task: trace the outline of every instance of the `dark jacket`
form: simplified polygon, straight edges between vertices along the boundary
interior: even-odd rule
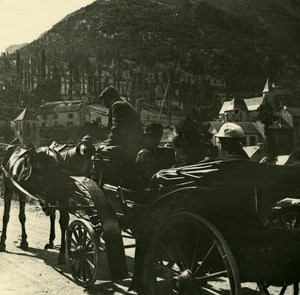
[[[104,142],[108,145],[113,146],[128,146],[126,145],[140,146],[142,139],[142,125],[139,117],[136,111],[128,102],[121,100],[116,100],[111,106],[108,113],[109,119],[108,123],[111,130],[108,139]]]

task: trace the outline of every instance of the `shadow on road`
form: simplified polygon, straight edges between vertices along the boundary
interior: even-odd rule
[[[99,264],[100,270],[99,278],[94,286],[83,289],[86,294],[94,295],[125,294],[138,294],[133,292],[128,292],[131,281],[132,280],[128,279],[115,283],[111,282],[110,279],[108,265],[106,260],[106,256],[104,256]],[[71,274],[68,264],[58,264],[57,261],[59,255],[58,248],[49,250],[40,249],[32,247],[29,247],[26,251],[20,252],[6,251],[7,254],[15,255],[20,256],[24,256],[43,260],[45,264],[47,264],[66,278],[76,284],[76,283]],[[129,265],[133,265],[133,257],[126,257]]]

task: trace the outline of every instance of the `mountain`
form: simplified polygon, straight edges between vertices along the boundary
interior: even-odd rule
[[[20,49],[28,45],[30,43],[23,43],[21,44],[16,44],[8,46],[5,50],[5,52],[9,53],[10,54],[11,54]]]
[[[268,77],[286,84],[293,83],[295,77],[300,79],[300,57],[299,53],[300,45],[300,2],[296,0],[270,0],[266,1],[256,0],[246,1],[236,0],[98,0],[93,3],[69,15],[32,43],[24,47],[20,51],[21,56],[34,54],[39,51],[44,50],[48,61],[69,64],[88,58],[95,58],[113,66],[117,65],[120,60],[133,63],[147,69],[151,69],[159,64],[171,64],[193,74],[200,75],[208,75],[225,80],[227,93],[234,93],[238,91],[260,90]]]

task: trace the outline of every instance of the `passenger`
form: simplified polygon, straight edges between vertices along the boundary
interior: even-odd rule
[[[120,98],[117,90],[112,87],[107,87],[102,92],[99,98],[104,101],[105,106],[109,108],[108,117],[108,125],[110,128],[110,133],[107,139],[102,144],[102,150],[106,152],[108,156],[117,154],[126,161],[132,162],[134,163],[137,153],[141,147],[142,141],[142,125],[139,117],[135,109],[127,102]]]
[[[245,159],[249,159],[249,158],[245,151],[243,150],[242,145],[242,139],[244,136],[244,132],[242,128],[238,125],[233,123],[225,123],[220,129],[218,133],[215,136],[219,138],[221,146],[220,155],[219,153],[219,158],[224,158],[222,157],[228,158]]]
[[[155,173],[162,169],[162,160],[159,151],[158,145],[161,139],[163,132],[163,126],[158,123],[151,123],[145,127],[144,131],[143,144],[143,148],[139,152],[136,159],[136,164],[138,175],[138,186],[145,187],[149,186],[150,180]]]

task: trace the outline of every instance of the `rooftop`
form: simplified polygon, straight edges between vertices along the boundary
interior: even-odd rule
[[[14,119],[14,122],[18,121],[29,120],[33,120],[31,121],[37,120],[37,119],[34,113],[30,110],[26,108],[18,115],[18,117]]]
[[[295,117],[300,117],[300,108],[298,107],[290,107],[284,106],[284,110],[288,111],[290,113]]]
[[[261,95],[260,97],[256,97],[252,98],[244,99],[244,101],[247,107],[248,111],[256,111],[263,102],[264,99]]]
[[[74,112],[79,110],[82,106],[82,101],[80,100],[76,100],[72,101],[63,101],[47,102],[41,105],[40,109],[39,110],[39,114],[59,113],[66,112]]]
[[[226,101],[224,102],[220,111],[219,114],[224,114],[226,112],[230,111],[239,110],[244,111],[242,110],[247,110],[247,108],[244,100],[240,99],[233,98],[231,101]]]

